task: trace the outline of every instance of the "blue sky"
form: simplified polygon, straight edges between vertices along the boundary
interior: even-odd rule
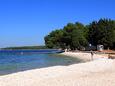
[[[60,28],[61,28],[69,22],[76,22],[78,21],[84,24],[87,24],[94,20],[98,20],[100,18],[108,18],[115,19],[115,0],[0,0],[0,47],[19,46],[38,45],[43,45],[44,43],[44,36],[46,35],[53,30]]]

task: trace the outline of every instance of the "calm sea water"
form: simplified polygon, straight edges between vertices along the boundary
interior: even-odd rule
[[[55,54],[60,51],[54,50],[0,50],[0,75],[8,74],[20,71],[23,71],[32,69],[41,68],[53,66],[57,66],[61,65],[64,66],[72,64],[81,62],[81,60],[77,59],[64,56],[59,55]]]

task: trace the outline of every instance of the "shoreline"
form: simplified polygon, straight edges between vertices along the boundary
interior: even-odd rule
[[[68,56],[80,59],[84,61],[92,61],[91,58],[91,54],[90,53],[78,52],[65,52],[60,54],[63,55]],[[107,55],[94,53],[93,58],[94,60],[102,58],[108,59],[108,56]]]
[[[45,68],[29,70],[21,72],[11,74],[2,76],[0,76],[0,86],[115,86],[115,80],[114,82],[115,76],[115,67],[114,69],[115,64],[115,60],[107,59],[107,57],[104,58],[103,56],[95,54],[94,57],[95,60],[91,61],[89,61],[87,60],[90,60],[90,53],[80,53],[66,52],[61,54],[63,54],[63,55],[75,57],[86,60],[88,62],[75,64],[67,66],[57,66]]]

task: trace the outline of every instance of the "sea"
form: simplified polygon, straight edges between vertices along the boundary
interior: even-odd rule
[[[75,58],[70,57],[72,58],[62,55],[58,54],[63,51],[55,50],[0,50],[0,75],[4,75],[18,72],[23,71],[34,69],[49,67],[56,66],[67,66],[73,64],[83,62],[79,59]]]

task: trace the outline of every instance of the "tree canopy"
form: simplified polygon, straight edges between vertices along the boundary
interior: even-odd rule
[[[54,31],[53,31],[46,36],[45,36],[44,40],[45,38],[45,43],[48,48],[71,48],[73,50],[77,49],[81,49],[82,47],[86,47],[90,44],[95,45],[93,46],[98,46],[96,45],[100,44],[104,45],[105,48],[110,48],[114,49],[115,47],[115,20],[107,19],[101,19],[98,21],[93,21],[90,23],[91,24],[85,25],[79,22],[73,23],[69,23],[61,29],[57,29]]]
[[[106,19],[101,19],[98,21],[93,21],[89,26],[89,42],[94,45],[96,46],[96,45],[100,44],[104,45],[105,49],[106,48],[110,47],[108,48],[114,48],[115,38],[115,21],[114,20]]]

